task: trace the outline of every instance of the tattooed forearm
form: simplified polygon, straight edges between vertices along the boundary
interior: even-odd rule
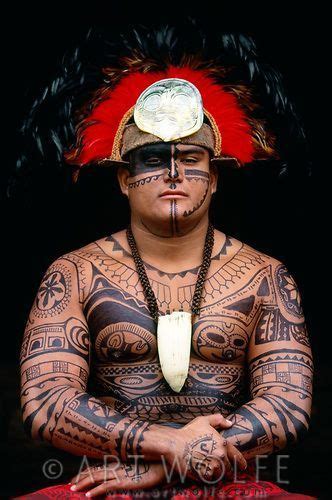
[[[261,454],[269,454],[297,441],[302,434],[308,429],[310,416],[312,368],[312,360],[309,354],[300,350],[286,349],[272,350],[268,354],[260,355],[253,359],[250,365],[251,377],[251,391],[254,398],[240,408],[229,417],[234,423],[233,427],[223,432],[223,436],[227,438],[249,458]]]
[[[83,454],[97,458],[102,457],[106,454],[112,454],[126,461],[127,455],[140,454],[140,443],[148,426],[148,422],[126,418],[114,411],[105,404],[83,391],[72,387],[72,383],[76,381],[77,376],[68,374],[56,376],[48,376],[45,380],[45,375],[40,369],[40,376],[34,375],[33,384],[29,384],[22,392],[23,403],[22,407],[24,423],[27,431],[34,437],[46,440],[58,447],[74,454]]]
[[[138,455],[142,453],[140,445],[143,439],[143,435],[149,426],[148,422],[140,420],[131,420],[122,416],[100,401],[86,393],[72,392],[72,398],[66,403],[54,429],[51,434],[51,442],[56,446],[66,449],[76,454],[86,454],[89,456],[100,457],[106,454],[111,454],[120,457],[122,461],[127,461],[127,456],[134,455]]]
[[[38,381],[37,374],[30,385],[22,391],[22,406],[23,418],[26,429],[32,437],[48,441],[56,447],[77,455],[84,455],[94,458],[101,458],[108,454],[117,457],[123,462],[127,462],[132,456],[143,455],[149,460],[155,460],[160,458],[166,448],[171,431],[167,426],[156,425],[146,420],[132,419],[122,415],[116,411],[110,406],[84,391],[72,386],[76,381],[75,377],[60,374],[59,376],[47,376],[44,382]],[[41,373],[40,380],[46,377]]]
[[[150,422],[137,419],[132,419],[119,413],[105,403],[89,395],[86,390],[89,373],[89,343],[87,339],[85,325],[77,318],[72,317],[65,322],[37,326],[26,332],[21,355],[21,381],[22,391],[21,395],[23,419],[26,430],[32,437],[47,440],[55,446],[75,454],[99,458],[109,454],[119,457],[122,461],[126,461],[128,455],[138,455],[142,453],[141,444],[145,431],[151,428]]]
[[[231,416],[227,417],[234,422],[232,427],[222,432],[223,436],[240,450],[244,454],[246,458],[252,458],[259,454],[269,454],[282,449],[287,445],[296,442],[302,433],[307,430],[309,423],[309,413],[300,406],[281,396],[270,394],[253,400],[240,408]]]

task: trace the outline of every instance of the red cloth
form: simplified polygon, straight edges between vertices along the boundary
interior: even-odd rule
[[[264,481],[256,481],[255,475],[248,473],[238,473],[238,480],[245,481],[245,483],[234,482],[230,481],[222,481],[213,486],[204,488],[200,485],[192,484],[171,487],[165,486],[148,490],[122,491],[118,493],[114,492],[97,499],[112,500],[158,499],[185,500],[193,500],[197,499],[206,500],[231,498],[234,500],[242,498],[267,498],[274,500],[282,498],[304,500],[313,500],[316,498],[296,493],[290,493],[284,490],[272,482]],[[85,492],[71,492],[69,483],[50,487],[28,494],[15,498],[17,499],[31,499],[35,500],[50,499],[64,500],[68,499],[73,500],[79,500],[85,498]]]

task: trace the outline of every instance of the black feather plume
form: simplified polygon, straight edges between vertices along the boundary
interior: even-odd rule
[[[258,110],[276,136],[280,160],[280,170],[282,174],[288,171],[298,174],[303,167],[302,159],[306,158],[305,137],[303,128],[292,104],[286,94],[281,76],[278,71],[261,61],[253,38],[241,34],[227,33],[207,33],[194,19],[189,19],[185,24],[177,27],[166,25],[156,28],[136,26],[117,36],[103,30],[91,29],[77,47],[64,56],[53,79],[34,101],[18,132],[18,141],[20,154],[16,162],[15,172],[11,179],[8,192],[12,193],[19,182],[26,182],[35,170],[41,172],[46,169],[71,171],[67,163],[63,169],[63,153],[74,141],[76,124],[82,119],[84,105],[107,81],[102,68],[117,68],[120,74],[124,67],[124,60],[136,54],[150,61],[155,69],[163,69],[169,64],[180,65],[186,60],[203,61],[206,68],[215,64],[226,69],[219,77],[222,84],[231,86],[241,84],[248,86],[252,90],[255,100],[259,105]]]

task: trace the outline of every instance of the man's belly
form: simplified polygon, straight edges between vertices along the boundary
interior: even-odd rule
[[[148,361],[132,362],[128,363],[94,364],[91,375],[91,386],[88,391],[110,405],[117,411],[130,417],[162,422],[169,421],[185,423],[198,416],[219,412],[228,415],[244,402],[246,394],[246,386],[244,378],[244,367],[240,364],[208,362],[192,355],[187,379],[180,393],[175,393],[169,386],[163,377],[157,357]]]

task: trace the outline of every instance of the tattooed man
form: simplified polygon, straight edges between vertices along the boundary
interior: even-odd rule
[[[275,138],[253,103],[253,93],[244,85],[230,85],[231,69],[227,72],[219,58],[213,66],[189,59],[167,67],[136,52],[132,59],[123,59],[122,73],[106,67],[107,83],[93,98],[77,125],[77,141],[65,154],[66,161],[78,170],[89,163],[117,168],[119,185],[130,206],[130,227],[60,257],[47,270],[39,288],[26,326],[21,355],[22,406],[24,423],[33,438],[41,438],[70,453],[102,461],[105,456],[113,460],[73,478],[72,491],[87,491],[90,497],[118,489],[144,489],[165,485],[169,472],[180,482],[182,472],[197,493],[199,485],[216,483],[221,492],[231,483],[234,491],[234,471],[244,471],[253,457],[273,453],[296,441],[308,429],[311,401],[312,358],[298,289],[292,276],[282,263],[213,228],[209,222],[209,206],[217,187],[218,171],[228,161],[237,167],[276,155]],[[254,485],[261,493],[280,492],[280,487],[262,482]],[[175,389],[171,382],[179,370],[183,375],[182,387]],[[167,328],[160,327],[162,317],[170,319]],[[170,334],[177,327],[177,340]],[[231,50],[224,39],[224,50]],[[189,352],[188,364],[183,353]]]

